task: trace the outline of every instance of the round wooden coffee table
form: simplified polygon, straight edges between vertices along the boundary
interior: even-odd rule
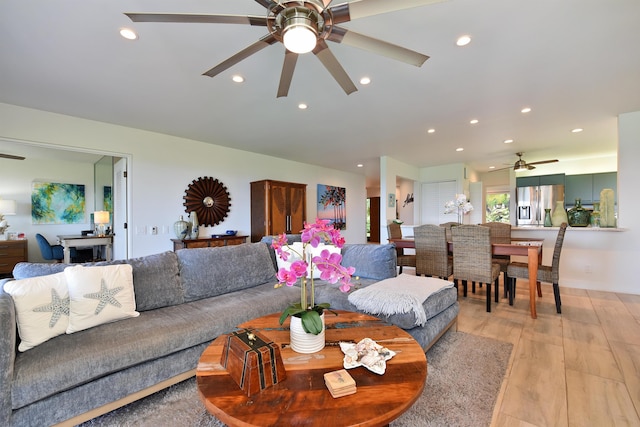
[[[405,331],[372,316],[337,310],[337,317],[329,312],[325,314],[327,346],[319,352],[312,354],[298,354],[289,348],[289,320],[281,327],[278,322],[280,313],[276,313],[242,323],[238,328],[252,328],[280,345],[287,376],[285,380],[250,397],[243,392],[220,364],[223,346],[227,336],[218,337],[202,354],[196,372],[199,393],[208,411],[229,426],[382,426],[387,425],[411,407],[422,393],[427,378],[427,364],[425,355],[420,345]],[[357,342],[367,337],[397,353],[387,364],[385,375],[378,375],[361,366],[348,371],[356,382],[358,391],[354,394],[334,399],[326,387],[323,375],[327,372],[342,369],[343,354],[338,346],[339,341]]]

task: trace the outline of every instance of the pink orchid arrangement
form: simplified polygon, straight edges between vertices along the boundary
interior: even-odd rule
[[[355,271],[355,267],[345,267],[341,265],[342,257],[340,253],[333,253],[326,249],[322,250],[318,256],[312,256],[307,252],[309,247],[317,248],[320,243],[328,242],[341,249],[345,242],[339,231],[332,226],[328,220],[316,219],[315,223],[305,223],[301,234],[302,248],[302,253],[297,252],[288,244],[286,234],[279,235],[272,243],[272,247],[282,260],[287,261],[293,253],[297,255],[297,260],[291,263],[288,268],[280,268],[277,274],[279,282],[275,287],[280,287],[284,285],[292,286],[300,280],[301,296],[300,302],[289,306],[282,314],[279,324],[283,324],[288,316],[297,316],[301,318],[303,328],[306,332],[318,335],[322,330],[322,323],[320,316],[324,310],[331,306],[327,303],[315,304],[315,294],[313,273],[309,281],[306,276],[308,271],[312,272],[315,266],[320,273],[320,279],[333,283],[341,282],[340,290],[347,293],[352,287],[351,278]],[[310,289],[306,289],[310,284]]]

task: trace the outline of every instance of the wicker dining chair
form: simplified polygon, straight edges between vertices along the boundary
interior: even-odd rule
[[[453,271],[454,283],[461,279],[463,287],[463,296],[467,297],[467,281],[486,283],[486,293],[487,297],[486,308],[487,313],[491,311],[491,284],[495,284],[495,302],[498,303],[498,280],[500,273],[500,266],[492,262],[492,250],[490,236],[490,229],[479,225],[461,225],[452,228],[453,252]]]
[[[414,234],[416,257],[416,276],[422,275],[436,277],[443,279],[448,279],[453,273],[453,262],[452,258],[448,253],[448,245],[446,237],[445,228],[440,226],[427,224],[415,227]]]
[[[446,231],[446,239],[449,243],[450,242],[452,241],[451,230],[452,227],[460,225],[459,223],[455,222],[449,222],[445,223],[439,224],[439,226],[444,227]]]
[[[490,234],[492,243],[511,243],[511,224],[499,222],[489,222],[480,224],[487,227],[491,230]],[[493,255],[492,258],[493,262],[499,264],[501,272],[503,272],[504,298],[508,297],[507,268],[511,260],[509,255]]]
[[[538,291],[540,296],[540,282],[552,283],[554,294],[556,309],[557,313],[561,315],[561,300],[559,288],[559,272],[560,256],[563,244],[567,223],[562,223],[558,232],[554,249],[552,261],[552,265],[548,266],[542,265],[538,266],[537,281]],[[525,279],[529,279],[528,270],[528,263],[512,262],[508,265],[507,272],[509,287],[509,304],[512,305],[515,292],[517,278]]]
[[[396,248],[397,254],[397,265],[399,268],[399,273],[403,273],[403,267],[416,267],[416,256],[412,255],[404,254],[404,249],[400,248]],[[402,233],[401,229],[400,224],[394,222],[392,222],[387,225],[389,239],[390,238],[397,239],[402,239]]]

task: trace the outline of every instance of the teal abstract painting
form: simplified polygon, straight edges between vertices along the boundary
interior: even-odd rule
[[[85,223],[85,186],[81,184],[47,183],[42,182],[33,182],[31,199],[32,203],[32,224],[68,224]]]

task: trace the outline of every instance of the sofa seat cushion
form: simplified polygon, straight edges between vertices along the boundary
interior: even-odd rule
[[[429,298],[443,290],[454,286],[453,282],[431,277],[423,277],[406,274],[401,274],[397,277],[386,279],[362,289],[351,292],[348,297],[349,302],[365,312],[373,315],[392,316],[390,315],[412,313],[416,319],[414,326],[424,326],[427,320],[426,314],[423,305]]]
[[[252,317],[256,317],[280,311],[290,304],[299,300],[299,289],[286,287],[273,289],[274,281],[249,289],[178,305],[142,312],[140,316],[102,325],[72,334],[59,336],[23,353],[16,354],[12,392],[12,408],[17,409],[44,398],[132,366],[186,349],[212,340]]]
[[[186,302],[224,294],[234,291],[245,289],[267,282],[276,283],[275,271],[266,244],[258,243],[211,248],[184,249],[177,251],[181,280]]]
[[[332,308],[357,312],[364,312],[348,301],[348,297],[349,293],[343,293],[339,288],[339,284],[332,284],[322,281],[315,281],[316,302],[329,302]],[[455,288],[448,288],[440,291],[430,296],[422,305],[426,315],[427,322],[457,302],[457,293]],[[390,315],[375,315],[405,330],[413,329],[420,320],[413,311]],[[351,292],[369,286],[378,281],[367,279],[361,279],[360,284],[352,288]]]

